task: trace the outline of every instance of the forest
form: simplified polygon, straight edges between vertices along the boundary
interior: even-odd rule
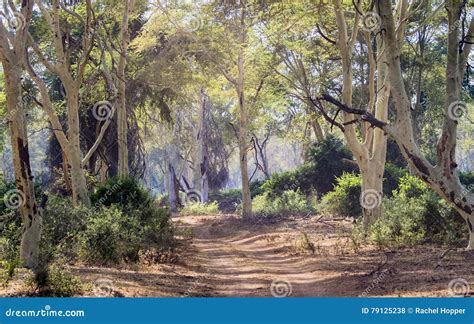
[[[0,297],[46,296],[159,297],[448,296],[474,296],[474,50],[474,1],[465,0],[1,0],[0,15]]]

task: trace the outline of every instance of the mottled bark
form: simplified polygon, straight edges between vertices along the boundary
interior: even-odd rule
[[[25,113],[23,105],[21,84],[24,65],[24,53],[26,45],[26,38],[28,26],[30,21],[33,3],[27,0],[23,0],[21,10],[21,16],[25,19],[23,28],[17,28],[14,34],[10,34],[2,24],[0,28],[0,59],[2,63],[5,82],[5,90],[7,102],[7,112],[12,150],[13,165],[16,185],[16,190],[8,192],[5,198],[10,208],[18,208],[22,221],[22,232],[20,250],[20,261],[22,266],[35,269],[38,264],[39,252],[39,245],[41,237],[42,221],[42,212],[36,203],[33,179],[30,163]]]
[[[474,195],[461,185],[458,174],[457,165],[455,160],[457,121],[452,118],[452,113],[448,110],[460,100],[460,90],[464,68],[474,40],[474,19],[470,23],[465,41],[460,48],[459,22],[460,12],[463,2],[459,0],[452,0],[445,3],[448,17],[448,40],[446,74],[446,103],[444,124],[438,144],[438,160],[436,165],[432,165],[421,152],[416,143],[412,125],[411,104],[405,89],[405,85],[402,76],[400,58],[400,45],[397,41],[395,24],[390,0],[382,0],[379,2],[381,19],[385,30],[384,41],[387,47],[386,56],[386,62],[392,86],[392,94],[396,109],[396,119],[393,127],[387,127],[386,131],[393,136],[412,169],[435,191],[455,208],[466,221],[470,236],[468,249],[474,249]]]

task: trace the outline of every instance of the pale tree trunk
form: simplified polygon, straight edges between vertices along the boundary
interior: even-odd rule
[[[349,147],[354,156],[360,170],[361,178],[361,194],[360,201],[363,212],[363,224],[366,231],[375,220],[381,216],[382,208],[383,184],[383,177],[387,144],[387,136],[380,130],[374,130],[368,127],[364,128],[364,142],[362,143],[358,140],[355,125],[349,123],[357,118],[353,115],[343,112],[343,121],[350,124],[344,125],[344,136]],[[359,14],[357,12],[354,24],[352,34],[349,38],[343,7],[340,0],[334,0],[336,11],[336,22],[339,30],[337,43],[341,55],[342,63],[343,79],[342,100],[345,105],[352,106],[352,89],[353,85],[352,54],[358,31]],[[389,86],[385,82],[385,72],[381,64],[376,65],[371,46],[369,41],[369,92],[370,96],[368,106],[368,111],[375,110],[375,114],[382,120],[388,120],[388,106]],[[376,92],[374,88],[374,81],[375,69],[378,71],[377,85],[384,87],[381,95],[376,102]],[[383,52],[383,48],[378,48],[378,52]]]
[[[118,89],[118,102],[119,102],[117,118],[118,148],[118,176],[125,177],[129,175],[128,154],[128,141],[127,137],[128,131],[126,101],[126,89],[125,70],[127,58],[127,50],[130,37],[128,29],[129,17],[134,5],[135,0],[126,0],[123,15],[121,29],[121,51],[117,69]]]
[[[78,97],[78,92],[74,85],[65,86],[68,98],[67,102],[68,110],[68,130],[69,152],[68,162],[69,162],[73,197],[73,201],[76,205],[80,202],[89,208],[91,204],[86,183],[85,171],[82,166],[80,143],[80,125],[79,120]]]
[[[311,126],[315,135],[317,141],[320,142],[324,141],[325,137],[321,125],[318,120],[317,117],[313,117],[313,118],[311,121]]]
[[[0,58],[2,63],[5,80],[5,88],[11,140],[13,164],[16,186],[16,190],[7,194],[5,201],[12,208],[18,208],[22,219],[22,232],[20,250],[20,261],[22,266],[35,269],[39,261],[39,245],[41,237],[42,223],[42,210],[36,203],[33,176],[31,172],[26,123],[22,97],[22,73],[24,66],[24,55],[26,44],[26,37],[32,12],[33,2],[26,0],[22,2],[20,15],[24,20],[25,25],[21,28],[17,28],[12,34],[0,23]]]
[[[450,1],[446,3],[446,7],[448,15],[448,43],[446,77],[446,94],[447,100],[445,112],[445,121],[438,145],[438,163],[434,166],[429,163],[416,144],[412,125],[411,104],[407,94],[401,72],[400,55],[400,45],[397,41],[395,24],[390,0],[382,0],[379,2],[381,19],[385,30],[384,39],[387,49],[386,54],[388,71],[392,86],[392,94],[395,103],[397,116],[395,124],[391,127],[385,127],[385,131],[389,132],[395,139],[405,158],[420,177],[435,191],[455,208],[466,221],[470,235],[468,249],[474,249],[474,195],[461,185],[458,174],[457,165],[455,160],[456,144],[457,120],[454,119],[452,110],[460,98],[460,89],[465,66],[474,41],[474,18],[470,23],[465,42],[460,44],[459,25],[460,10],[462,6],[462,1]]]
[[[247,136],[248,132],[248,113],[245,105],[244,86],[244,79],[245,73],[243,44],[245,44],[246,38],[246,34],[245,25],[243,24],[244,14],[242,14],[241,46],[239,47],[238,60],[238,78],[236,88],[238,98],[239,110],[239,130],[238,134],[239,148],[239,159],[242,184],[242,217],[247,218],[252,216],[252,207],[248,169],[248,140]]]
[[[17,66],[11,65],[2,60],[4,72],[6,90],[8,114],[10,118],[10,129],[13,163],[17,191],[6,197],[7,199],[11,199],[15,206],[19,206],[20,213],[22,218],[22,233],[20,251],[20,259],[23,266],[30,268],[34,268],[38,264],[39,250],[39,245],[41,237],[42,218],[41,212],[36,204],[33,177],[31,172],[26,125],[25,115],[22,104],[21,93],[21,69]]]
[[[43,53],[40,46],[34,42],[33,37],[28,36],[29,44],[40,61],[48,71],[59,77],[66,91],[66,102],[68,113],[68,130],[66,135],[54,109],[44,80],[37,75],[29,63],[28,55],[26,55],[26,69],[38,87],[42,98],[42,107],[46,113],[51,124],[55,135],[67,159],[70,169],[71,183],[74,205],[81,203],[90,208],[90,200],[87,188],[85,173],[82,167],[80,144],[79,105],[79,89],[82,83],[86,67],[91,52],[94,46],[94,30],[92,26],[93,19],[92,6],[90,0],[86,0],[85,32],[82,41],[82,52],[75,65],[76,69],[75,74],[71,65],[70,51],[63,39],[65,30],[61,28],[61,8],[59,0],[54,0],[50,3],[37,0],[35,1],[53,36],[53,45],[56,59],[55,63],[51,63]]]

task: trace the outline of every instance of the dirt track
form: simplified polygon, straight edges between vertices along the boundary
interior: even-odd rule
[[[450,296],[448,285],[453,279],[462,278],[471,284],[471,294],[474,286],[474,274],[472,270],[474,254],[459,249],[451,251],[438,247],[429,246],[393,251],[381,251],[372,246],[355,249],[349,237],[351,223],[346,221],[335,221],[316,217],[304,219],[292,219],[273,224],[262,224],[245,222],[231,215],[180,217],[174,218],[179,233],[188,233],[181,240],[177,263],[171,264],[159,264],[151,266],[125,266],[118,268],[72,267],[71,270],[85,282],[90,282],[92,288],[86,295],[94,295],[98,291],[93,287],[99,282],[108,282],[106,292],[116,296],[268,296],[276,295],[307,296]],[[0,294],[14,294],[14,284]]]

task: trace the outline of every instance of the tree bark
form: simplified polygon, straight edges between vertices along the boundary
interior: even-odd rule
[[[73,203],[77,205],[77,204],[81,203],[88,207],[91,205],[86,182],[85,171],[82,167],[81,151],[80,146],[80,124],[79,122],[78,91],[73,84],[65,85],[68,99],[67,101],[68,113],[68,131],[69,153],[68,161],[70,166],[70,170],[73,196]]]
[[[6,60],[2,60],[4,71],[8,114],[11,118],[10,123],[10,131],[14,172],[17,191],[7,198],[11,198],[15,206],[19,205],[19,209],[22,219],[22,231],[20,251],[20,256],[21,264],[28,268],[35,268],[38,263],[39,251],[39,245],[41,237],[42,221],[42,215],[36,203],[33,177],[30,166],[30,161],[27,136],[25,115],[22,103],[21,94],[21,68]]]
[[[467,222],[469,234],[469,244],[467,249],[474,250],[474,195],[461,185],[458,174],[457,165],[455,160],[457,121],[452,118],[452,112],[450,108],[460,100],[460,90],[464,68],[474,40],[474,19],[471,20],[465,41],[460,49],[459,28],[459,20],[462,1],[456,0],[445,2],[448,15],[448,42],[446,74],[446,94],[447,100],[445,112],[445,120],[442,132],[438,144],[438,163],[434,167],[424,156],[416,144],[412,125],[411,104],[407,94],[401,72],[400,53],[400,46],[397,42],[395,24],[390,0],[379,0],[380,15],[385,31],[384,40],[387,47],[386,54],[386,62],[392,86],[392,95],[394,99],[396,110],[396,116],[395,125],[386,129],[395,139],[405,158],[418,175],[436,192],[447,201],[451,203],[454,207]]]
[[[351,121],[357,118],[352,114],[343,112],[343,119],[346,124],[343,133],[349,148],[353,154],[361,172],[361,195],[360,200],[363,213],[363,225],[366,232],[370,226],[382,214],[383,178],[387,145],[387,135],[380,129],[375,130],[371,127],[364,126],[364,140],[361,144],[358,138],[355,126]],[[352,106],[353,73],[352,68],[352,51],[358,30],[358,13],[356,16],[351,37],[349,37],[343,9],[340,0],[334,0],[336,11],[336,21],[339,31],[337,44],[341,55],[343,76],[342,100],[345,105]],[[388,103],[390,88],[386,81],[386,70],[380,60],[377,64],[373,56],[372,45],[369,41],[367,45],[369,49],[369,101],[367,110],[371,111],[383,121],[388,119]],[[373,79],[375,68],[378,72],[377,79],[377,86],[381,94],[377,96]],[[384,49],[382,43],[378,42],[377,52],[383,53]]]
[[[127,117],[126,100],[126,89],[125,70],[127,58],[127,50],[130,37],[128,29],[128,26],[130,14],[133,9],[135,0],[126,0],[125,3],[121,28],[121,49],[119,61],[117,69],[118,89],[118,103],[119,101],[117,118],[118,136],[118,175],[121,177],[125,177],[129,175],[128,154],[128,141],[127,137],[128,131]]]
[[[242,184],[242,217],[247,218],[252,217],[252,206],[250,189],[248,169],[248,114],[245,102],[245,96],[244,91],[245,81],[244,50],[243,48],[246,42],[247,34],[245,22],[245,10],[243,7],[242,9],[240,21],[241,25],[240,36],[240,45],[238,51],[238,58],[237,63],[238,73],[238,77],[236,85],[236,89],[239,107],[239,130],[238,134],[239,148],[239,160]]]
[[[39,260],[39,245],[41,237],[42,223],[42,212],[36,203],[35,191],[30,164],[26,122],[22,96],[21,78],[25,63],[23,54],[26,46],[27,32],[31,18],[33,1],[24,0],[21,4],[21,15],[24,19],[25,25],[17,29],[12,34],[0,23],[0,58],[2,63],[5,80],[5,85],[11,142],[14,173],[16,186],[16,190],[8,193],[5,198],[13,208],[18,207],[22,220],[22,232],[20,250],[20,261],[22,266],[35,269]]]

